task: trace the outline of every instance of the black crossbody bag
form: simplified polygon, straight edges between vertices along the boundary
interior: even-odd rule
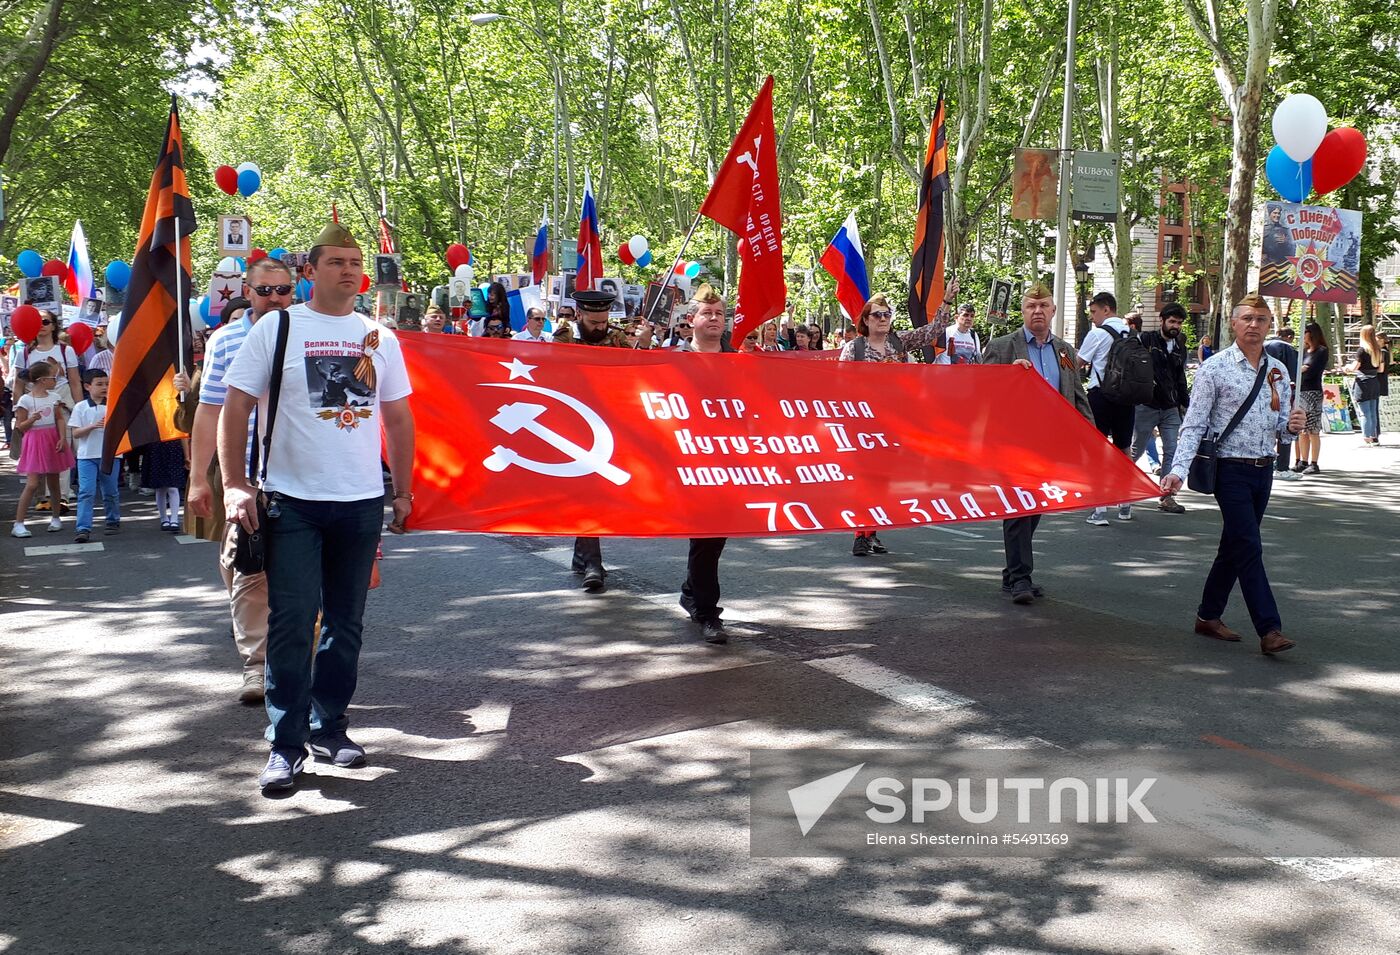
[[[269,419],[259,441],[258,426],[255,424],[253,469],[258,472],[258,488],[255,499],[258,528],[250,532],[240,524],[236,524],[225,557],[227,566],[244,575],[264,573],[266,563],[266,535],[269,518],[266,496],[260,488],[266,482],[268,460],[277,412],[290,328],[290,317],[284,309],[276,313],[278,328],[269,385],[268,415]]]
[[[1269,368],[1269,363],[1265,355],[1261,360],[1260,369],[1249,395],[1219,435],[1213,438],[1203,437],[1189,468],[1186,484],[1191,490],[1204,494],[1215,494],[1218,460],[1218,450],[1240,423],[1257,398]]]

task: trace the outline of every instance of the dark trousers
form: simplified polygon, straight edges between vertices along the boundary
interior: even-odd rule
[[[1202,620],[1216,620],[1223,616],[1231,592],[1237,580],[1256,631],[1260,636],[1281,628],[1281,620],[1267,577],[1263,560],[1260,526],[1270,495],[1273,477],[1270,469],[1221,459],[1217,467],[1216,497],[1222,516],[1222,533],[1216,558],[1206,579],[1198,614]]]
[[[574,552],[571,567],[575,573],[584,573],[590,566],[595,565],[601,569],[603,563],[600,538],[579,538],[575,539]]]
[[[1040,522],[1040,515],[1003,520],[1003,531],[1006,566],[1003,572],[1003,585],[1014,586],[1018,581],[1031,579],[1034,561],[1033,552],[1033,535]]]
[[[344,731],[348,724],[346,711],[356,687],[363,626],[363,614],[383,518],[383,497],[351,502],[301,500],[277,496],[280,517],[268,517],[266,570],[269,608],[265,703],[270,724],[266,736],[273,746],[299,748],[315,733]],[[322,615],[320,634],[314,633],[318,610]]]
[[[697,621],[718,620],[724,608],[717,606],[721,595],[718,569],[720,557],[728,538],[690,539],[686,578],[681,593],[694,601],[694,616]]]
[[[1289,471],[1291,463],[1291,457],[1293,444],[1280,438],[1277,443],[1276,452],[1276,457],[1274,471],[1279,472]]]
[[[1102,396],[1100,388],[1095,387],[1090,389],[1087,393],[1096,428],[1103,434],[1110,438],[1115,447],[1128,454],[1132,442],[1135,418],[1135,407],[1130,404],[1117,404]],[[1168,464],[1164,460],[1164,467]]]

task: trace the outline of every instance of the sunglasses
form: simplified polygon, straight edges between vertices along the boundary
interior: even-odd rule
[[[282,284],[278,285],[261,285],[251,287],[254,292],[260,296],[269,296],[274,294],[281,295],[289,295],[293,291],[294,286],[290,284]]]
[[[692,325],[687,323],[683,323],[677,326],[681,330],[692,330]]]
[[[888,310],[874,310],[869,313],[871,318],[888,318],[892,316],[892,312]]]
[[[490,324],[485,327],[488,332],[499,332],[504,330],[504,326],[499,324]]]
[[[41,326],[50,326],[54,324],[52,320],[46,319],[41,319]]]

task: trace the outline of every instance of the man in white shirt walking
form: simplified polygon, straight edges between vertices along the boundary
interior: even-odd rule
[[[1128,454],[1131,446],[1135,416],[1135,405],[1112,402],[1101,393],[1110,348],[1115,340],[1129,332],[1129,326],[1117,314],[1116,296],[1108,292],[1098,292],[1089,303],[1089,315],[1095,327],[1087,333],[1078,351],[1081,365],[1090,369],[1087,394],[1095,425],[1123,453]],[[1107,508],[1095,508],[1086,523],[1097,526],[1108,526]],[[1118,506],[1118,519],[1125,522],[1132,519],[1131,504],[1125,503]]]

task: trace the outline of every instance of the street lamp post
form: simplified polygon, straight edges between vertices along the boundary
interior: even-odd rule
[[[1075,334],[1077,340],[1076,345],[1082,341],[1088,324],[1088,317],[1086,313],[1086,306],[1088,294],[1090,270],[1089,265],[1077,256],[1075,256],[1074,270],[1076,278],[1077,294],[1077,316]]]
[[[558,62],[551,49],[548,41],[541,32],[529,23],[514,16],[490,12],[472,14],[468,19],[473,26],[482,26],[501,20],[508,20],[523,26],[537,37],[546,56],[554,92],[553,143],[553,202],[552,206],[554,258],[557,268],[562,266],[562,252],[559,203],[560,183],[559,143],[561,118],[562,78]]]

